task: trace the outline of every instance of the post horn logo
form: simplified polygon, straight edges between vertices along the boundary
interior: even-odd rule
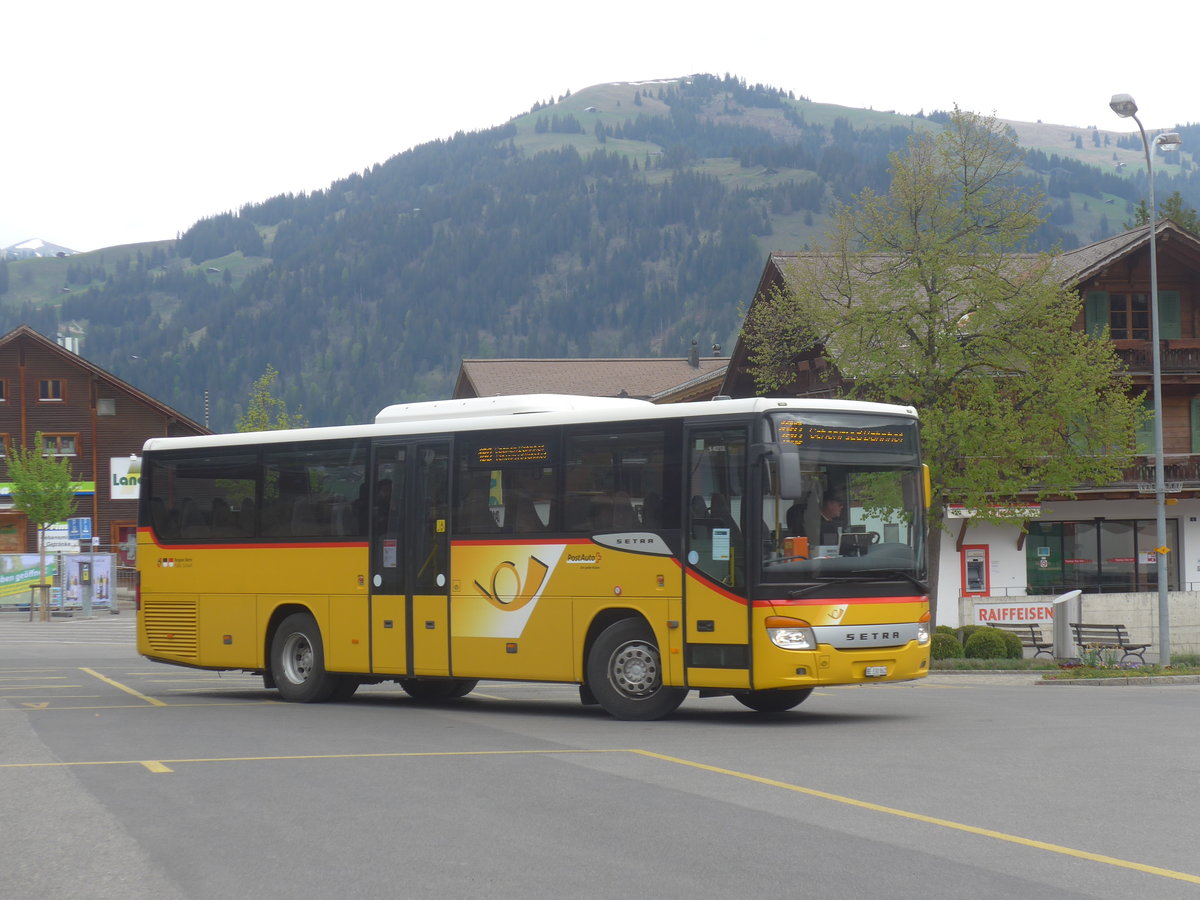
[[[548,566],[536,557],[531,555],[528,560],[524,580],[520,575],[515,564],[510,561],[503,561],[494,568],[490,580],[490,591],[477,580],[473,582],[475,589],[493,605],[502,610],[513,611],[525,606],[537,595],[549,571]]]

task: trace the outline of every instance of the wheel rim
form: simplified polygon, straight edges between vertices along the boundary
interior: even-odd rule
[[[661,685],[661,676],[658,655],[653,647],[642,641],[634,641],[622,645],[610,656],[609,679],[615,689],[623,695],[632,699],[642,699],[653,694]]]
[[[314,655],[312,646],[306,635],[297,632],[288,635],[284,640],[281,656],[283,675],[288,681],[294,684],[302,684],[306,682],[312,672]]]

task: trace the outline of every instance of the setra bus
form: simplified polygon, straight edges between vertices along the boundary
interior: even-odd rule
[[[917,415],[912,408],[849,401],[753,398],[676,404],[544,394],[402,404],[386,408],[368,425],[154,439],[144,445],[138,531],[138,652],[152,660],[192,667],[257,673],[287,701],[314,702],[348,698],[359,685],[393,681],[415,699],[432,702],[464,696],[482,679],[576,683],[582,700],[622,719],[656,719],[671,713],[689,693],[732,696],[753,711],[780,712],[805,701],[815,686],[918,679],[928,672],[931,629],[924,543],[928,477],[920,459]]]

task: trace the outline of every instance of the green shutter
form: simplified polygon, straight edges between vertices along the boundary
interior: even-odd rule
[[[1108,306],[1109,302],[1108,293],[1104,291],[1089,291],[1086,296],[1085,305],[1085,332],[1094,337],[1102,337],[1109,324]]]
[[[1200,396],[1196,396],[1191,399],[1190,412],[1191,438],[1191,453],[1200,453]]]
[[[1158,297],[1160,339],[1181,339],[1181,322],[1180,295],[1178,291],[1165,291],[1159,290]]]
[[[1140,455],[1150,455],[1155,452],[1154,415],[1154,405],[1151,397],[1147,395],[1143,397],[1143,409],[1149,414],[1140,424],[1136,433],[1136,452]]]

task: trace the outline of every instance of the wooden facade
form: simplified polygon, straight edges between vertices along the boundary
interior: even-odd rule
[[[32,447],[38,433],[43,434],[43,450],[70,460],[72,477],[82,487],[77,493],[75,515],[92,518],[92,532],[105,548],[126,544],[137,517],[136,499],[113,499],[113,460],[140,456],[144,441],[151,436],[184,436],[210,433],[205,428],[23,325],[0,338],[0,430],[5,456],[11,446]],[[11,506],[7,485],[7,465],[2,466],[0,480],[6,484],[0,500],[0,552],[36,552],[37,546],[36,528]]]
[[[1200,239],[1165,219],[1156,228],[1162,366],[1164,451],[1167,478],[1176,497],[1200,497]],[[1150,335],[1149,299],[1151,290],[1148,228],[1138,228],[1060,255],[1057,264],[1063,283],[1078,291],[1084,302],[1075,326],[1079,329],[1099,332],[1107,328],[1138,393],[1151,393],[1153,345]],[[838,392],[838,379],[829,377],[829,364],[818,349],[796,360],[796,380],[783,394],[798,396],[834,396]],[[1111,499],[1140,495],[1147,483],[1154,481],[1153,444],[1149,426],[1140,441],[1145,451],[1117,483],[1088,490]],[[797,254],[774,253],[769,257],[752,302],[756,303],[788,289]],[[736,397],[758,394],[743,340],[738,337],[720,393]]]

